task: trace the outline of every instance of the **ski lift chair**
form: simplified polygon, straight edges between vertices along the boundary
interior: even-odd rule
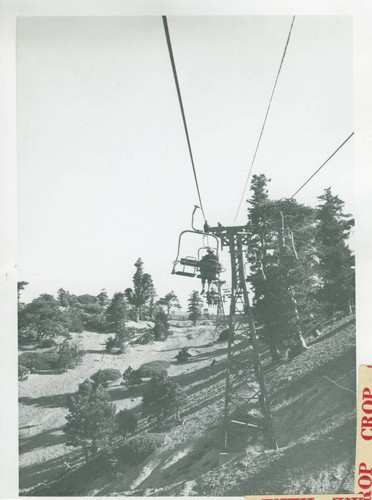
[[[216,279],[221,269],[222,269],[218,261],[219,257],[219,240],[215,235],[202,232],[203,231],[190,230],[186,230],[180,233],[178,244],[178,249],[176,258],[173,263],[172,274],[188,277],[195,277],[202,278],[201,274],[200,263],[205,255],[207,254],[208,250],[212,250],[215,254],[217,258],[214,267],[214,272],[212,269],[213,265],[211,262],[210,276],[213,272],[213,279]],[[194,254],[197,256],[189,256],[181,257],[183,243],[183,239],[186,233],[195,234],[202,237],[202,246],[198,248],[197,252]],[[210,246],[209,238],[212,238],[215,243],[215,246]]]

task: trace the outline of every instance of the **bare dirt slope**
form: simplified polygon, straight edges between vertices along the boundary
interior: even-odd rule
[[[115,355],[105,353],[105,341],[111,335],[86,332],[79,334],[73,334],[79,341],[84,354],[82,364],[62,374],[31,374],[27,380],[19,383],[19,446],[20,484],[21,488],[30,488],[43,481],[52,479],[69,470],[68,466],[74,465],[81,455],[66,445],[63,430],[68,412],[69,397],[77,390],[80,383],[100,369],[109,368],[116,368],[123,372],[131,365],[135,370],[143,363],[155,360],[166,360],[172,363],[168,372],[170,376],[178,378],[181,374],[196,373],[210,363],[211,358],[216,347],[212,344],[214,333],[214,325],[210,322],[192,327],[191,322],[182,322],[180,328],[175,321],[171,335],[165,342],[156,342],[146,345],[131,345],[125,354]],[[124,408],[134,408],[140,404],[142,390],[128,390],[120,386],[120,380],[110,386],[111,396],[115,403],[118,411]],[[187,364],[176,364],[175,356],[183,346],[189,347],[193,353],[192,361]],[[135,323],[131,322],[127,326],[142,328],[146,327],[146,322]]]
[[[309,349],[289,362],[273,367],[266,367],[266,379],[272,401],[274,422],[280,451],[262,451],[249,447],[224,465],[219,466],[219,453],[221,449],[221,427],[226,349],[224,344],[213,343],[213,326],[174,328],[174,335],[165,342],[133,348],[154,350],[145,360],[141,353],[140,363],[151,359],[166,359],[171,362],[180,346],[188,345],[196,350],[188,363],[172,365],[170,373],[186,390],[188,395],[182,426],[169,426],[157,431],[165,433],[165,444],[139,466],[127,467],[119,477],[82,471],[70,472],[59,464],[64,457],[47,459],[39,480],[35,480],[35,468],[40,467],[40,460],[20,469],[24,488],[42,481],[49,482],[62,474],[66,475],[49,487],[45,486],[33,491],[39,495],[138,495],[165,496],[169,495],[228,496],[250,494],[332,492],[352,492],[355,436],[355,329],[353,324],[346,324],[335,333],[312,344]],[[111,393],[119,408],[139,404],[142,390],[128,391],[113,386]],[[138,366],[129,356],[121,361],[123,370],[129,364]],[[115,356],[107,355],[111,360],[103,367],[117,367],[113,361],[120,363]],[[45,451],[48,442],[28,452]],[[141,422],[139,432],[144,432],[149,428],[146,422]],[[80,374],[85,379],[93,370],[90,362],[90,370]],[[58,425],[62,425],[62,419],[59,415]],[[53,446],[65,446],[61,443]]]

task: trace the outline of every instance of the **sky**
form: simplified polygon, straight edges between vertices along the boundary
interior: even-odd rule
[[[159,297],[174,289],[185,308],[187,296],[195,289],[200,290],[200,281],[171,275],[179,232],[190,228],[191,212],[198,201],[161,18],[153,17],[19,17],[17,24],[18,223],[18,277],[29,282],[22,299],[28,301],[42,293],[56,293],[60,286],[74,294],[97,293],[105,287],[110,295],[130,286],[136,260],[141,256],[146,270],[152,275]],[[260,131],[292,19],[288,16],[169,17],[168,22],[204,208],[209,225],[232,225]],[[352,18],[338,16],[297,16],[253,173],[264,173],[271,179],[270,194],[275,198],[290,197],[353,130],[352,71]],[[353,174],[353,142],[352,138],[295,199],[315,207],[319,196],[328,186],[345,201],[345,211],[354,213]],[[245,224],[247,206],[245,202],[235,224]],[[226,253],[221,261],[229,262]]]

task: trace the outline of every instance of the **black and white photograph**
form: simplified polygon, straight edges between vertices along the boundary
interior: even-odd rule
[[[15,302],[18,338],[18,496],[55,497],[99,496],[222,497],[273,494],[353,493],[354,489],[356,424],[356,329],[357,205],[355,179],[354,25],[351,15],[303,15],[295,13],[283,15],[207,15],[17,16],[16,43],[17,296]]]

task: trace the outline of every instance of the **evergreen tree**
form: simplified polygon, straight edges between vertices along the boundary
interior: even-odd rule
[[[160,341],[164,340],[168,337],[169,331],[169,325],[168,316],[163,310],[159,310],[155,316],[155,322],[154,327],[152,330],[154,340],[158,340]]]
[[[122,334],[125,332],[126,316],[126,303],[124,293],[118,292],[114,294],[111,302],[106,311],[107,328],[112,331],[118,334]]]
[[[63,335],[68,333],[67,326],[68,322],[65,314],[60,311],[59,303],[52,295],[46,294],[41,294],[38,298],[34,299],[31,303],[24,305],[18,314],[18,324],[19,338],[20,342],[31,340],[35,340],[40,341],[46,338],[53,338],[57,335]]]
[[[148,304],[148,315],[150,319],[153,319],[155,309],[156,299],[157,294],[154,286],[153,285],[151,291],[150,289]]]
[[[176,295],[173,290],[172,291],[168,293],[163,297],[159,299],[158,304],[166,307],[167,313],[168,317],[169,316],[172,308],[176,308],[180,309],[181,308],[178,297]]]
[[[320,265],[322,281],[322,286],[320,294],[321,299],[325,305],[327,314],[332,314],[336,311],[342,310],[348,311],[355,300],[355,262],[354,257],[349,247],[346,242],[350,234],[351,229],[354,225],[354,221],[350,214],[343,214],[344,202],[336,195],[332,195],[331,188],[327,188],[322,195],[317,198],[322,202],[318,205],[317,218],[318,222],[317,231],[317,237],[319,248]]]
[[[107,292],[105,288],[103,288],[99,294],[97,296],[97,300],[101,308],[104,309],[108,306],[109,302],[109,300]]]
[[[250,280],[254,295],[253,305],[257,322],[263,326],[264,339],[268,345],[273,359],[278,359],[279,354],[278,350],[294,343],[300,343],[304,349],[306,345],[303,335],[303,329],[307,328],[317,306],[315,297],[319,286],[316,252],[315,231],[315,210],[310,207],[300,205],[294,200],[269,200],[267,185],[269,181],[264,175],[255,175],[252,179],[251,189],[253,193],[248,211],[248,228],[251,234],[250,244],[247,257],[250,265]]]
[[[115,419],[115,405],[111,402],[108,394],[105,389],[88,381],[80,385],[77,394],[72,397],[67,418],[67,423],[64,428],[67,438],[67,444],[76,447],[82,447],[86,462],[100,450],[110,446],[117,430]]]
[[[129,410],[124,409],[119,412],[116,416],[116,420],[120,434],[125,438],[129,434],[133,434],[137,427],[138,420],[134,413]]]
[[[184,404],[186,399],[185,393],[181,386],[169,378],[165,373],[159,376],[152,378],[146,391],[143,396],[143,404],[145,411],[157,417],[158,421],[162,417],[167,417],[171,411],[175,412],[176,420],[180,421],[180,410]]]
[[[202,307],[203,303],[202,299],[197,291],[193,291],[189,297],[188,302],[188,316],[192,321],[194,326],[195,325],[196,325],[197,320],[201,318],[202,314]]]
[[[64,290],[63,288],[60,288],[57,293],[57,297],[61,306],[66,308],[70,306],[69,296],[69,292]]]
[[[141,317],[142,309],[145,304],[149,302],[154,293],[154,287],[152,279],[150,274],[144,273],[143,268],[143,262],[140,258],[135,262],[136,271],[133,277],[133,289],[129,288],[125,290],[125,295],[129,303],[135,307],[136,315],[136,321],[138,322]]]
[[[58,364],[65,372],[69,368],[74,367],[76,368],[81,362],[83,353],[81,349],[80,343],[78,341],[70,342],[68,340],[64,340],[62,344],[59,347],[58,351],[59,357]]]
[[[25,281],[19,281],[21,282],[17,282],[17,297],[19,306],[23,305],[20,301],[20,297],[21,293],[29,283]]]

